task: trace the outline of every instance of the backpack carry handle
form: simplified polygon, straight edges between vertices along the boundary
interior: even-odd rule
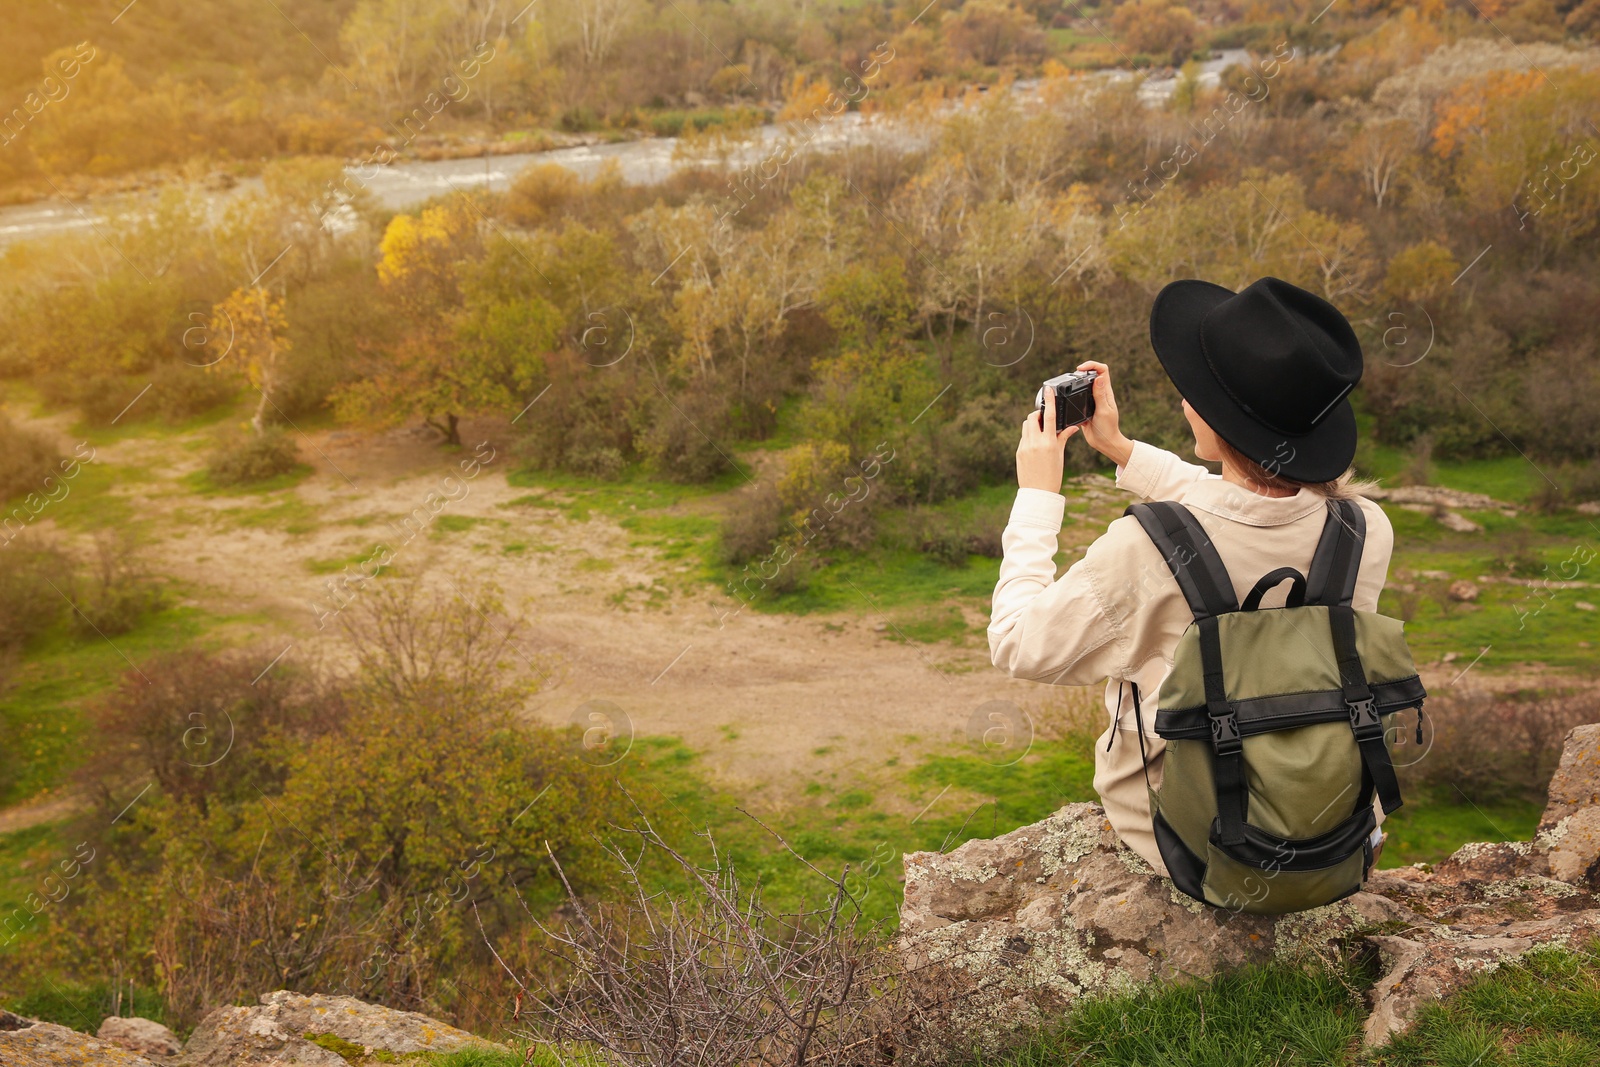
[[[1282,583],[1286,579],[1292,579],[1292,583],[1285,607],[1299,607],[1304,605],[1307,589],[1307,580],[1296,568],[1286,566],[1274,570],[1260,578],[1247,595],[1242,605],[1242,611],[1257,611],[1266,592]]]

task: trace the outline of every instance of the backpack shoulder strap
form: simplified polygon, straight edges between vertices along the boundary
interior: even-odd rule
[[[1231,579],[1205,530],[1185,507],[1175,502],[1149,502],[1130,505],[1124,513],[1135,517],[1159,550],[1169,570],[1178,583],[1195,619],[1199,620],[1238,611],[1239,607]]]
[[[1351,726],[1371,786],[1375,789],[1385,814],[1391,813],[1403,803],[1386,739],[1386,730],[1376,706],[1359,653],[1352,600],[1366,531],[1364,515],[1356,502],[1344,498],[1328,501],[1329,514],[1308,575],[1307,603],[1327,605],[1344,700],[1350,715]]]
[[[1328,500],[1328,515],[1307,576],[1306,603],[1333,606],[1351,604],[1355,588],[1366,531],[1365,517],[1359,505],[1353,499]]]

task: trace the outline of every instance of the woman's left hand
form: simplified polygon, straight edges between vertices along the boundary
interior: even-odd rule
[[[1056,493],[1060,493],[1064,474],[1064,449],[1066,441],[1078,430],[1079,426],[1070,426],[1058,433],[1054,429],[1056,422],[1056,399],[1053,390],[1045,390],[1045,408],[1042,421],[1037,410],[1030,413],[1024,421],[1016,458],[1019,487],[1040,489]]]

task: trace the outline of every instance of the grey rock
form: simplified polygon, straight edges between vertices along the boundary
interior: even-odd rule
[[[97,1033],[99,1039],[146,1056],[162,1057],[171,1056],[179,1052],[183,1046],[169,1028],[155,1021],[138,1017],[124,1017],[110,1016],[103,1021]]]
[[[1600,723],[1575,727],[1566,738],[1561,759],[1551,781],[1546,808],[1539,825],[1539,842],[1549,850],[1548,860],[1552,877],[1600,890]]]
[[[1600,932],[1600,724],[1569,733],[1539,833],[1534,841],[1466,844],[1443,863],[1375,872],[1362,892],[1324,908],[1278,917],[1241,915],[1194,902],[1117,840],[1100,806],[1070,804],[1044,820],[991,840],[971,840],[948,854],[918,852],[905,857],[906,880],[898,952],[920,988],[943,1003],[952,1029],[986,1042],[1065,1010],[1082,997],[1131,989],[1154,979],[1207,976],[1245,963],[1329,958],[1357,942],[1378,948],[1387,973],[1372,991],[1366,1039],[1374,1044],[1407,1027],[1420,1006],[1454,991],[1473,976],[1544,944],[1580,945]]]
[[[1418,505],[1475,510],[1494,510],[1515,512],[1515,506],[1484,495],[1435,486],[1405,486],[1401,487],[1377,487],[1362,491],[1370,499],[1383,500],[1402,505]]]
[[[400,1054],[428,1051],[449,1052],[469,1044],[489,1044],[476,1036],[424,1015],[373,1005],[348,996],[304,995],[282,990],[262,995],[260,1006],[221,1008],[206,1015],[184,1048],[183,1061],[188,1067],[257,1067],[261,1065],[301,1065],[305,1067],[347,1067],[344,1058],[308,1039],[306,1035],[330,1034],[353,1045]]]
[[[1373,1007],[1363,1028],[1366,1044],[1379,1045],[1407,1027],[1419,1009],[1451,994],[1476,977],[1517,958],[1540,944],[1580,948],[1600,932],[1600,909],[1530,921],[1515,922],[1493,927],[1425,927],[1408,936],[1371,935],[1365,940],[1379,949],[1386,971],[1369,994]]]
[[[1434,515],[1439,524],[1452,531],[1462,533],[1472,533],[1481,531],[1483,527],[1479,524],[1455,512],[1447,510],[1440,510]]]
[[[1358,931],[1423,921],[1402,903],[1366,892],[1317,910],[1279,917],[1245,915],[1206,907],[1184,895],[1118,841],[1099,804],[1072,804],[1040,822],[991,840],[973,840],[947,854],[922,852],[907,856],[899,948],[906,963],[930,988],[970,990],[952,1008],[955,1025],[982,1037],[1039,1021],[1084,996],[1127,989],[1154,979],[1210,975],[1225,968],[1277,959],[1328,958],[1338,942]]]
[[[0,1063],[7,1067],[157,1067],[150,1060],[136,1053],[67,1027],[4,1013],[5,1018],[0,1019]]]

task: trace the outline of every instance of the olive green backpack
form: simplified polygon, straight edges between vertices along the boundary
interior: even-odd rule
[[[1136,504],[1129,508],[1161,552],[1195,617],[1176,648],[1173,667],[1161,686],[1155,732],[1166,741],[1162,784],[1150,794],[1157,845],[1174,883],[1182,892],[1213,906],[1257,914],[1281,914],[1324,905],[1358,891],[1371,868],[1375,792],[1386,815],[1402,804],[1389,746],[1398,713],[1415,708],[1419,743],[1425,692],[1404,639],[1402,622],[1351,607],[1365,532],[1364,515],[1353,501],[1334,499],[1308,574],[1283,566],[1261,577],[1240,606],[1231,580],[1203,528],[1183,506],[1169,502]],[[1288,579],[1292,584],[1285,608],[1260,609],[1263,594]]]

